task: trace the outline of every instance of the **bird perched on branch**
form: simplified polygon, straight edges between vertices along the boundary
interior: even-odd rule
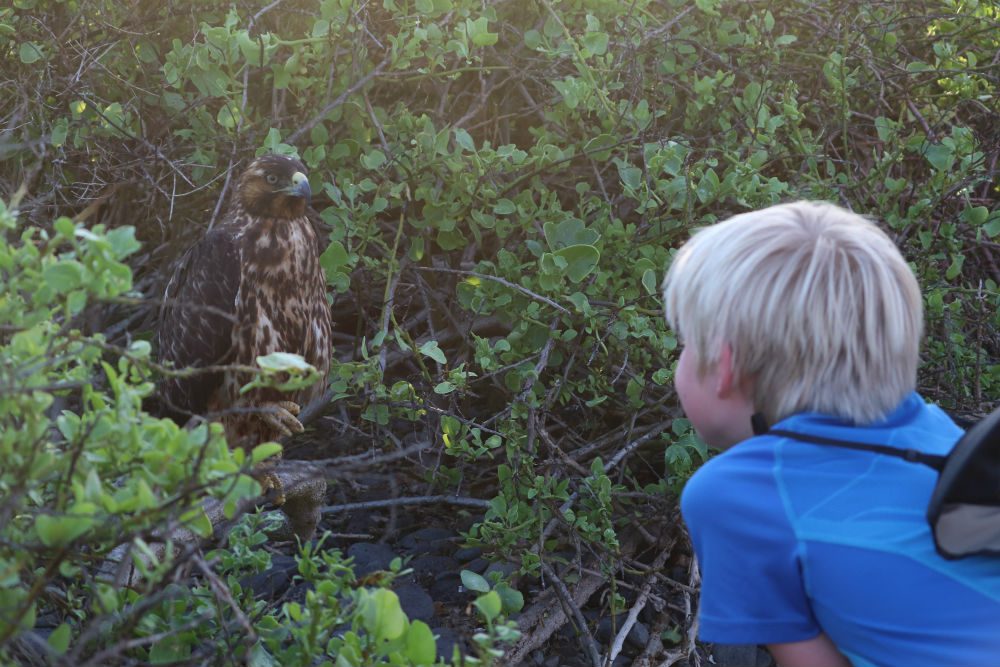
[[[254,366],[258,356],[282,351],[299,354],[326,378],[331,362],[331,319],[324,273],[320,265],[317,236],[306,214],[311,192],[303,164],[294,158],[267,154],[254,160],[239,178],[230,208],[223,220],[183,255],[166,288],[157,334],[160,359],[177,367]],[[160,386],[160,401],[174,418],[186,421],[191,415],[208,415],[223,422],[229,445],[247,448],[303,430],[297,416],[302,406],[325,390],[325,380],[295,392],[283,393],[274,389],[254,389],[241,396],[238,390],[252,378],[245,370],[231,368],[163,380]]]

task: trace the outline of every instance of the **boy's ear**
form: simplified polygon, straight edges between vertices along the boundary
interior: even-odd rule
[[[718,397],[724,399],[730,397],[736,387],[735,374],[733,363],[733,355],[731,345],[727,343],[724,343],[721,350],[717,367],[716,384],[716,392]]]

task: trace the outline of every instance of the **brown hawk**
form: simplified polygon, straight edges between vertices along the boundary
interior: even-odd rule
[[[294,158],[268,154],[253,161],[239,179],[230,208],[220,225],[211,230],[182,256],[166,288],[157,334],[160,360],[177,368],[237,365],[254,366],[258,356],[280,351],[299,354],[320,372],[322,380],[303,390],[285,393],[272,389],[255,389],[242,396],[238,392],[252,377],[234,368],[166,379],[160,384],[160,400],[169,414],[183,423],[193,415],[207,415],[223,422],[229,445],[247,448],[303,429],[296,416],[301,407],[324,391],[332,355],[331,318],[324,273],[320,265],[317,235],[306,214],[311,192],[303,164]]]

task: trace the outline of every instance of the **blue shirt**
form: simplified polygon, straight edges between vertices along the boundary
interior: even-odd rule
[[[702,573],[699,619],[701,640],[718,643],[762,644],[804,641],[824,632],[855,665],[898,665],[902,667],[1000,666],[1000,557],[981,556],[949,561],[937,555],[925,514],[938,473],[928,467],[883,455],[765,435],[748,439],[707,462],[692,477],[682,493],[682,509]],[[822,414],[802,413],[784,420],[773,427],[804,434],[946,454],[963,432],[941,411],[913,393],[884,421],[861,428]]]

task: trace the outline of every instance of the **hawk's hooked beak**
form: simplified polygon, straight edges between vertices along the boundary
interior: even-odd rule
[[[306,175],[300,172],[295,172],[291,179],[291,185],[283,191],[290,196],[304,198],[308,203],[311,199],[311,189]]]

